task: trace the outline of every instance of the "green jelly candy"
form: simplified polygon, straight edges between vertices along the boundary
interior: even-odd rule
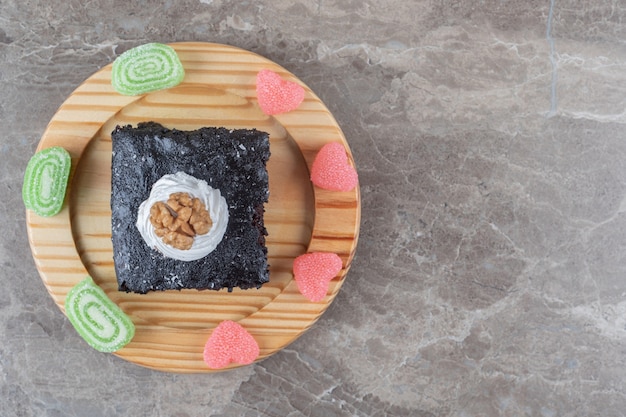
[[[101,288],[95,284],[91,277],[87,277],[72,288],[67,295],[65,302],[66,315],[81,337],[92,347],[101,352],[113,352],[119,350],[131,341],[135,332],[135,326],[131,320],[114,302],[110,300]]]
[[[184,78],[184,69],[175,50],[169,46],[158,43],[149,43],[131,49],[120,55],[113,63],[111,79],[113,88],[121,94],[131,96],[143,94],[149,92],[168,88],[178,85]]]
[[[71,158],[68,152],[64,148],[56,146],[44,149],[36,153],[30,160],[26,168],[22,192],[23,200],[26,207],[40,216],[49,217],[57,214],[62,208],[65,196],[71,164]]]

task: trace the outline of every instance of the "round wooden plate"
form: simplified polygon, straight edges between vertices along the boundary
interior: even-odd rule
[[[282,67],[256,54],[230,46],[206,43],[176,43],[171,45],[178,53],[186,72],[184,81],[174,88],[132,97],[120,95],[110,85],[111,65],[106,66],[89,78],[68,97],[51,120],[37,149],[60,145],[71,153],[72,167],[65,204],[58,215],[46,219],[27,211],[27,227],[34,260],[45,286],[63,312],[66,293],[88,275],[131,317],[136,327],[135,338],[115,355],[145,367],[172,372],[212,372],[203,361],[203,348],[214,327],[225,319],[238,321],[260,343],[259,361],[285,347],[309,328],[332,302],[344,280],[356,248],[360,219],[360,197],[358,187],[350,192],[332,192],[313,187],[309,179],[309,170],[318,150],[328,142],[342,142],[353,164],[352,156],[342,131],[327,108],[309,88]],[[265,223],[269,233],[267,241],[271,281],[258,290],[210,291],[185,290],[148,293],[144,295],[119,292],[112,257],[110,212],[111,170],[111,132],[117,124],[133,124],[151,119],[168,127],[189,130],[207,126],[223,126],[231,128],[255,128],[269,132],[271,155],[268,165],[270,180],[270,200],[266,206]],[[299,293],[292,274],[293,259],[300,254],[320,251],[338,253],[345,267],[331,283],[326,298],[320,303],[310,302]],[[255,75],[262,69],[270,69],[305,87],[306,98],[295,111],[271,117],[261,112],[256,101]]]

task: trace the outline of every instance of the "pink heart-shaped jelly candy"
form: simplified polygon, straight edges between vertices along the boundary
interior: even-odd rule
[[[273,115],[288,112],[297,108],[304,100],[305,92],[303,87],[296,83],[282,79],[280,75],[270,70],[264,69],[257,74],[256,81],[256,88],[258,104],[263,112],[268,115]]]
[[[293,267],[294,276],[299,290],[308,300],[315,302],[319,302],[326,296],[330,281],[342,270],[342,260],[336,253],[317,252],[300,255],[294,260]]]
[[[227,320],[221,322],[213,331],[206,343],[204,350],[204,361],[210,368],[217,369],[223,368],[227,366],[231,363],[235,363],[245,365],[252,363],[259,355],[260,350],[257,342],[248,331],[239,324],[233,321]]]
[[[337,142],[332,142],[323,146],[318,153],[313,163],[311,170],[311,181],[317,186],[328,190],[339,191],[349,191],[355,188],[358,182],[358,176],[355,168],[349,165],[346,150],[342,144]]]

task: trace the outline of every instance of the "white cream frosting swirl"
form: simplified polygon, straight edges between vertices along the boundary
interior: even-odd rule
[[[191,261],[199,259],[211,253],[221,241],[227,228],[229,216],[227,202],[218,189],[214,189],[208,185],[206,181],[198,179],[183,172],[165,175],[153,184],[149,197],[139,206],[136,226],[147,245],[161,252],[164,256],[183,261]],[[187,250],[178,249],[165,243],[155,234],[155,230],[150,221],[150,208],[158,201],[167,201],[170,195],[176,192],[185,192],[201,200],[207,209],[212,221],[211,229],[205,235],[196,235],[191,248]]]

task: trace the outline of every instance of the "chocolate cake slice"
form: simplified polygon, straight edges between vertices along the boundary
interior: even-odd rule
[[[112,193],[111,197],[113,257],[120,291],[141,293],[173,289],[209,289],[258,288],[269,280],[264,221],[264,203],[268,201],[269,191],[266,163],[270,155],[268,134],[257,130],[215,128],[207,127],[192,131],[168,129],[155,122],[144,122],[136,126],[118,126],[112,133]],[[206,182],[210,188],[218,190],[226,203],[228,216],[223,235],[215,248],[207,255],[195,260],[180,260],[167,256],[147,243],[136,225],[140,205],[149,197],[153,184],[163,177],[181,172]]]

